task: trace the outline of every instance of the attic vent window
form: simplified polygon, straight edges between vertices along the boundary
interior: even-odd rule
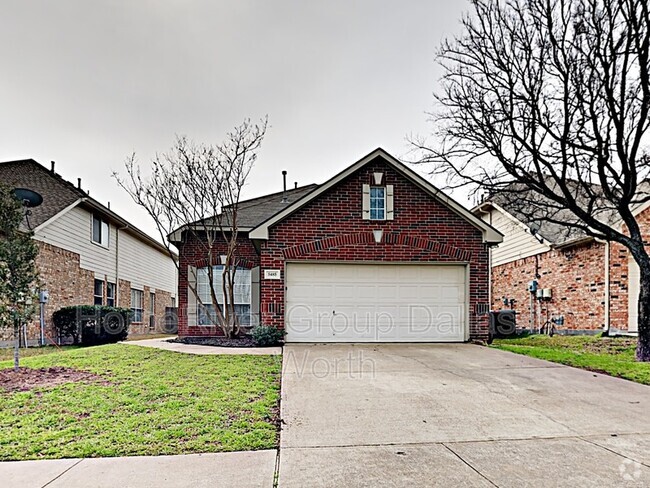
[[[92,219],[92,241],[95,243],[105,247],[109,247],[109,226],[108,222],[104,220],[100,217],[93,214]]]

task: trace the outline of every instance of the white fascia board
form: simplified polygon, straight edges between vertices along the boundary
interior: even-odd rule
[[[47,220],[36,227],[33,231],[35,234],[41,230],[46,227],[53,222],[67,213],[78,205],[85,199],[79,198],[71,204],[63,209],[53,216]]]

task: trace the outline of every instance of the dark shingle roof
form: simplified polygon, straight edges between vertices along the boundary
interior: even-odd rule
[[[247,200],[240,201],[238,205],[237,218],[237,227],[240,229],[251,229],[256,227],[298,200],[315,190],[320,185],[312,184],[282,192],[279,192]],[[226,215],[221,225],[225,226],[229,225],[228,218]],[[216,222],[216,219],[209,218],[205,221],[209,223],[211,220]],[[286,197],[286,201],[282,200]]]
[[[38,192],[44,199],[40,206],[31,209],[30,222],[32,228],[39,226],[81,198],[88,196],[85,192],[44,167],[32,159],[0,163],[0,183],[11,188],[26,188]]]
[[[286,195],[282,192],[272,194],[240,202],[238,206],[238,226],[254,228],[299,199],[315,190],[319,186],[315,184],[305,186],[290,190],[287,190]],[[287,197],[283,203],[283,195]]]

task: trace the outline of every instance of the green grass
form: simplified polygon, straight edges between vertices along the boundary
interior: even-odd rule
[[[39,368],[55,366],[66,366],[99,374],[108,384],[72,383],[25,392],[10,393],[0,390],[0,460],[8,460],[135,455],[155,455],[264,449],[277,447],[278,438],[277,411],[279,402],[281,361],[279,356],[197,356],[122,344],[83,348],[28,358],[20,362],[23,367]],[[12,361],[0,362],[0,369],[12,367]]]
[[[644,384],[650,385],[650,363],[640,363],[635,360],[635,354],[636,340],[627,338],[605,338],[590,336],[557,336],[551,337],[540,335],[534,335],[523,338],[507,339],[496,339],[491,347],[571,366],[611,375]]]
[[[38,347],[20,348],[20,359],[30,357],[61,352],[67,350],[78,348],[80,346],[45,346],[43,347]],[[0,348],[0,362],[9,360],[13,361],[14,351],[13,347],[9,347],[7,348]]]

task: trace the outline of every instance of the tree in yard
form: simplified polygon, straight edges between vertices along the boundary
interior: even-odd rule
[[[419,162],[432,164],[433,173],[446,175],[449,187],[468,185],[477,193],[500,197],[531,222],[544,222],[566,226],[568,231],[620,244],[627,248],[640,267],[638,360],[650,361],[650,258],[636,213],[650,201],[650,160],[647,151],[650,103],[650,6],[643,0],[471,0],[473,11],[462,19],[462,34],[443,43],[438,56],[443,69],[442,88],[436,95],[438,109],[431,116],[437,127],[435,146],[419,139],[412,141],[419,153]]]
[[[188,279],[189,292],[196,298],[197,308],[228,337],[238,336],[240,327],[235,305],[235,276],[241,261],[238,251],[238,210],[241,193],[255,161],[267,129],[267,118],[257,123],[246,120],[227,134],[224,141],[216,145],[198,144],[179,136],[170,151],[153,158],[150,176],[144,177],[134,155],[126,161],[126,179],[114,174],[119,184],[139,206],[143,207],[155,223],[161,238],[166,245],[170,255],[175,256],[167,237],[176,231],[185,232],[187,237],[199,246],[199,254],[206,263],[210,300],[207,304],[201,299],[197,282]],[[219,277],[213,270],[218,266],[224,266]],[[180,262],[174,259],[178,268]]]
[[[16,343],[14,358],[14,369],[18,372],[19,364],[19,338],[21,325],[30,320],[34,312],[32,304],[34,300],[32,288],[37,281],[38,275],[35,265],[38,249],[32,238],[32,233],[21,230],[21,224],[25,217],[22,204],[15,196],[12,190],[0,184],[0,233],[0,329],[13,329]]]

